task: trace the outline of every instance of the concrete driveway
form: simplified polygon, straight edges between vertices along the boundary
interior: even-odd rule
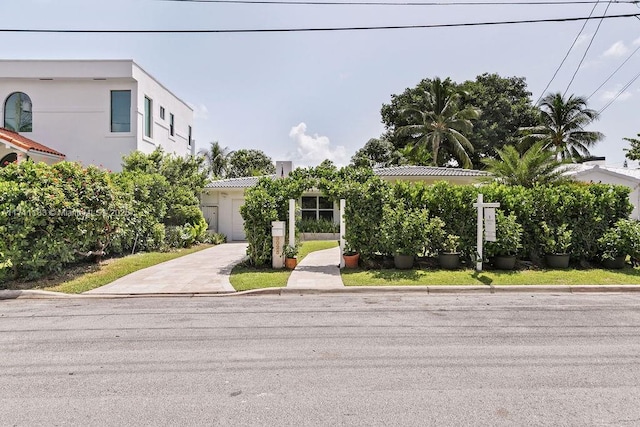
[[[229,276],[233,267],[244,259],[247,247],[247,243],[226,243],[150,267],[130,274],[102,287],[86,292],[86,294],[99,295],[137,295],[160,294],[222,293],[236,292],[229,282]]]

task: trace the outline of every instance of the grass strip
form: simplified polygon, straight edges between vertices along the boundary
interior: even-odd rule
[[[290,270],[283,269],[279,270],[274,270],[270,268],[259,268],[243,265],[239,265],[234,267],[231,273],[230,282],[236,291],[240,291],[273,287],[285,287],[291,274]],[[309,253],[338,246],[337,240],[317,240],[315,241],[306,241],[301,243],[298,255],[298,262],[302,261]]]
[[[588,269],[544,270],[500,271],[495,270],[478,272],[470,269],[450,271],[442,270],[420,270],[416,269],[403,271],[390,269],[386,270],[364,270],[358,269],[342,271],[342,278],[345,286],[425,286],[448,285],[611,285],[640,284],[640,270],[629,266],[621,270]]]

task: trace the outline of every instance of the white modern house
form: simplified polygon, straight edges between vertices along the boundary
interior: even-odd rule
[[[260,177],[244,177],[214,181],[207,185],[201,196],[201,207],[205,218],[209,224],[209,228],[227,236],[227,241],[240,241],[245,240],[244,222],[239,209],[244,203],[244,193],[246,189],[256,185]],[[440,181],[446,181],[456,184],[474,184],[480,182],[481,178],[487,176],[486,172],[476,170],[423,166],[399,166],[395,167],[374,169],[374,173],[389,182],[403,181],[433,183]],[[313,190],[303,194],[299,202],[303,219],[323,219],[338,222],[339,218],[339,206],[323,195],[321,191]],[[269,177],[274,178],[283,174],[279,173],[284,165],[284,170],[291,170],[291,162],[276,162],[276,168],[277,174]]]
[[[0,60],[0,124],[3,129],[0,133],[0,163],[30,158],[52,162],[62,159],[100,166],[115,171],[121,170],[121,157],[137,150],[148,153],[159,147],[170,153],[183,156],[194,154],[195,143],[192,137],[193,109],[132,60]],[[40,151],[30,148],[26,140],[38,145]]]

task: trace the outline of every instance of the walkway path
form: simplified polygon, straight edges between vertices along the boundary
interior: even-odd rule
[[[87,292],[87,294],[110,294],[127,295],[143,294],[216,293],[235,292],[229,281],[230,270],[245,257],[247,245],[246,243],[226,243],[134,272],[102,287]]]
[[[302,289],[327,289],[340,287],[344,287],[338,266],[339,262],[340,250],[338,247],[328,249],[309,253],[292,272],[287,283],[287,288]]]

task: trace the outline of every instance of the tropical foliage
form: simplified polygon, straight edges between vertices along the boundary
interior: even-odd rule
[[[631,160],[640,160],[640,139],[636,138],[622,138],[626,141],[630,143],[630,148],[625,150],[626,152],[625,157]],[[640,133],[636,136],[640,137]]]
[[[487,169],[492,175],[486,179],[495,180],[503,184],[510,185],[520,185],[526,187],[531,187],[542,184],[542,185],[558,183],[567,181],[568,179],[564,174],[567,168],[563,162],[557,160],[556,155],[551,151],[544,148],[544,143],[541,141],[536,143],[521,155],[515,147],[510,145],[505,146],[501,149],[496,149],[498,158],[489,158],[483,159],[483,163],[487,166]]]
[[[229,165],[229,160],[231,153],[228,147],[222,147],[218,141],[212,141],[207,149],[201,149],[198,154],[204,158],[205,162],[205,166],[208,173],[212,178],[225,178]]]
[[[233,152],[229,157],[229,166],[226,177],[231,178],[268,175],[275,173],[275,167],[270,157],[260,150],[252,149],[242,149]]]
[[[589,131],[585,128],[598,118],[598,113],[594,110],[587,108],[587,102],[585,98],[572,95],[566,98],[560,93],[550,93],[541,100],[539,108],[539,125],[531,127],[525,127],[521,129],[524,134],[523,144],[528,145],[541,140],[544,147],[553,151],[559,160],[577,161],[587,157],[591,156],[589,149],[593,147],[596,143],[605,137],[602,133],[595,131]]]

